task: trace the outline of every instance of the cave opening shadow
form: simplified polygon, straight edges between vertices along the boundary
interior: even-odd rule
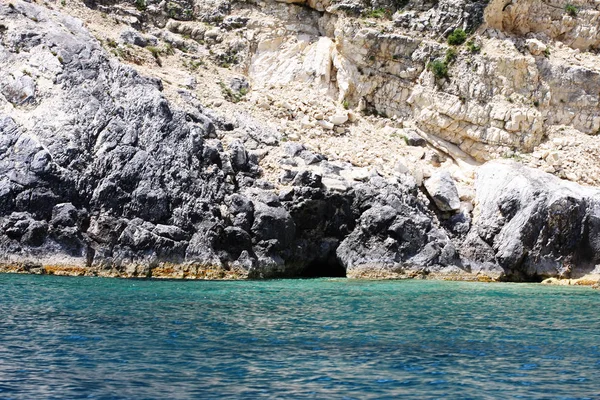
[[[346,278],[346,270],[342,264],[338,261],[337,257],[331,257],[326,260],[316,260],[307,265],[298,277],[302,278]]]

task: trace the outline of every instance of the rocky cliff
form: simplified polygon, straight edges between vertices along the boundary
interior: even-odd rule
[[[211,278],[321,276],[382,277],[436,276],[457,279],[535,280],[548,277],[597,279],[600,272],[600,191],[578,183],[596,184],[600,179],[596,132],[600,129],[599,86],[594,5],[482,2],[291,2],[132,2],[53,3],[42,6],[20,0],[0,5],[0,267],[4,271],[143,277]]]

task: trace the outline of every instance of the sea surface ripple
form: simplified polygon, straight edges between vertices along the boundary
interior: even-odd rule
[[[496,399],[500,398],[553,399],[600,399],[600,291],[576,287],[549,287],[533,284],[493,284],[429,281],[365,281],[334,279],[252,281],[165,281],[14,275],[0,275],[0,399],[252,399],[267,398],[374,399],[399,398]]]

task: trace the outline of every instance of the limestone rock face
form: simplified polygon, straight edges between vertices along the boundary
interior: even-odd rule
[[[599,236],[600,228],[600,191],[564,181],[545,173],[521,166],[513,162],[490,162],[479,169],[476,184],[476,206],[473,227],[463,245],[462,255],[478,264],[496,263],[502,267],[510,277],[550,276],[577,277],[592,272],[600,260]]]
[[[531,152],[543,141],[545,132],[552,127],[567,125],[592,136],[600,130],[600,71],[597,58],[591,50],[597,48],[597,11],[592,3],[578,4],[578,16],[570,16],[564,8],[533,0],[512,4],[502,1],[482,2],[409,2],[401,7],[385,2],[368,4],[363,1],[304,3],[313,9],[287,6],[267,2],[261,12],[279,17],[254,31],[255,51],[250,60],[249,75],[259,85],[313,84],[317,89],[341,101],[345,100],[366,111],[413,121],[418,128],[458,145],[460,149],[479,161],[494,159],[512,151]],[[442,40],[457,28],[478,30],[467,45],[449,46]],[[435,76],[427,67],[432,60],[444,62],[448,70],[447,76]],[[380,18],[373,22],[368,20],[369,10],[380,9],[389,11],[391,21]],[[447,53],[453,55],[445,62]]]
[[[514,3],[502,0],[495,0],[490,2],[486,12],[486,20],[491,27],[520,35],[525,35],[529,33],[542,33],[547,37],[559,40],[570,47],[582,50],[598,49],[600,45],[600,31],[597,23],[600,13],[594,1],[582,1],[571,3],[549,3],[540,0],[536,0]],[[569,4],[573,7],[567,11],[565,7],[565,4]]]

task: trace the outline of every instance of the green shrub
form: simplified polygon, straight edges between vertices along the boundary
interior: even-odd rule
[[[174,55],[175,53],[175,51],[173,45],[170,43],[165,43],[164,48],[162,51],[164,55]]]
[[[433,61],[432,61],[427,64],[427,68],[433,73],[436,79],[448,78],[448,65],[443,61],[439,60],[435,60]]]
[[[157,58],[161,55],[161,51],[158,47],[154,46],[147,46],[146,49],[156,58]]]
[[[481,49],[480,45],[478,44],[473,40],[469,40],[466,44],[468,50],[472,53],[479,53]]]
[[[448,65],[449,64],[455,60],[457,56],[457,53],[455,49],[453,48],[448,48],[446,51],[444,63]]]
[[[565,7],[565,12],[569,15],[573,17],[576,17],[579,11],[577,7],[571,4],[567,4]]]
[[[221,88],[222,93],[225,99],[231,102],[236,103],[240,102],[247,93],[248,93],[249,89],[247,88],[242,88],[237,92],[236,92],[229,87],[224,83],[224,82],[220,81],[218,82]]]
[[[459,45],[463,44],[466,40],[467,36],[465,31],[459,28],[455,30],[448,36],[447,40],[448,44],[453,45]]]
[[[200,66],[204,66],[205,64],[203,60],[191,60],[188,65],[189,65],[190,69],[195,70],[197,70]]]
[[[363,17],[370,18],[382,19],[383,18],[391,18],[392,13],[391,10],[382,8],[378,8],[376,9],[370,10],[363,13]]]
[[[147,7],[146,0],[135,0],[135,6],[138,11],[145,11]]]

